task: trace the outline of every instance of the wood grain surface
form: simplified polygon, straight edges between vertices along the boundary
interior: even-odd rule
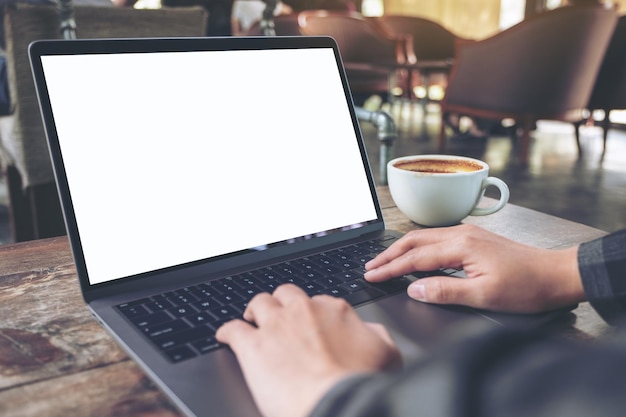
[[[67,237],[59,237],[50,239],[0,246],[0,416],[169,416],[180,416],[178,411],[116,344],[91,316],[82,299]],[[476,224],[513,239],[532,245],[548,248],[562,248],[604,235],[602,231],[508,204],[501,212],[485,217],[470,217],[465,222]],[[588,304],[583,302],[570,317],[551,325],[554,331],[567,337],[578,339],[590,339],[606,332],[608,328]],[[406,233],[418,227],[396,209],[386,187],[379,187],[379,198],[388,227]]]

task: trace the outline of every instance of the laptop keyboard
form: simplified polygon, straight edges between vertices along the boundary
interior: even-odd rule
[[[354,306],[388,295],[404,291],[410,282],[430,273],[422,273],[400,277],[378,284],[371,284],[364,280],[365,264],[388,246],[395,238],[391,236],[364,243],[361,243],[231,276],[137,300],[117,305],[117,309],[129,320],[172,362],[177,362],[218,349],[224,346],[215,340],[215,332],[224,322],[241,317],[250,299],[259,292],[271,292],[283,283],[293,283],[310,295],[325,294],[343,298]]]

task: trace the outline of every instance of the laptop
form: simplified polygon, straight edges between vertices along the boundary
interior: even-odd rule
[[[406,286],[428,272],[399,277],[385,284],[371,285],[362,280],[363,264],[401,236],[385,227],[365,149],[337,45],[330,37],[208,38],[39,41],[30,45],[30,58],[58,188],[83,297],[94,317],[187,416],[257,416],[257,412],[232,351],[216,342],[213,331],[223,322],[240,316],[251,296],[290,281],[311,295],[323,293],[347,299],[364,319],[387,325],[407,360],[417,358],[451,326],[474,318],[496,326],[520,319],[468,309],[427,305],[413,301],[406,294]]]

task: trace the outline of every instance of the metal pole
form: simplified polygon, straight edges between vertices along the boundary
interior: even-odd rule
[[[58,6],[57,8],[60,21],[60,32],[64,40],[65,39],[76,39],[76,25],[74,15],[73,0],[58,0]]]
[[[277,6],[278,0],[264,0],[265,6],[260,24],[261,33],[265,36],[276,36],[274,20],[274,11]]]
[[[381,185],[387,185],[387,164],[392,158],[392,147],[394,142],[397,137],[397,130],[396,125],[392,117],[387,113],[383,111],[370,111],[359,107],[355,107],[355,112],[359,120],[370,122],[377,128],[380,142],[380,148],[379,171]]]

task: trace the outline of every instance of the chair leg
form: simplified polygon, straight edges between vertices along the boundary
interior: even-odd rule
[[[9,198],[9,212],[11,232],[13,241],[18,242],[35,239],[35,232],[32,220],[32,210],[29,199],[23,187],[21,176],[15,166],[8,166],[5,171],[7,182]]]
[[[430,85],[430,73],[426,72],[422,74],[422,79],[425,89],[425,97],[424,97],[422,105],[423,109],[423,114],[426,115],[428,107],[428,105],[431,101],[429,89]]]
[[[607,141],[608,131],[610,127],[610,117],[609,119],[610,110],[606,109],[603,111],[605,112],[605,116],[602,122],[603,136],[603,148],[602,155],[604,155],[606,151],[606,147]]]
[[[522,133],[520,139],[520,161],[523,166],[527,166],[529,162],[529,156],[530,144],[531,138],[530,133],[533,127],[534,120],[530,117],[525,117],[522,122]]]
[[[53,182],[41,185],[33,186],[27,189],[32,209],[32,217],[35,234],[35,238],[38,239],[65,235],[66,231],[59,199],[55,183]]]
[[[442,154],[445,150],[446,146],[446,135],[445,126],[448,115],[448,112],[446,112],[442,110],[441,113],[441,119],[439,136],[438,141],[438,152]]]
[[[9,166],[6,171],[9,199],[9,211],[12,237],[15,242],[19,242],[64,235],[66,231],[59,199],[54,182],[41,185],[23,187],[21,175],[14,166]]]
[[[583,153],[582,148],[580,137],[580,127],[583,123],[585,121],[581,120],[573,123],[575,131],[574,130],[578,153],[578,157],[581,158]]]

